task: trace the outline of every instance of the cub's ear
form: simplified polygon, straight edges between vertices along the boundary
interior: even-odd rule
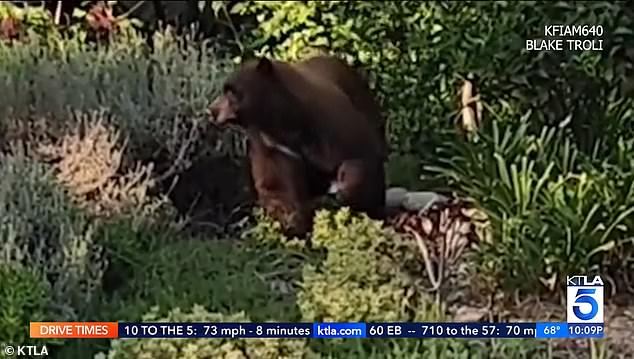
[[[262,57],[258,62],[257,66],[256,67],[257,71],[264,74],[272,74],[273,72],[273,64],[271,60],[266,57]]]

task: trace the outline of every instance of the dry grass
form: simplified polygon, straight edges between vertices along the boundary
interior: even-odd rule
[[[94,112],[89,114],[81,114],[77,116],[77,127],[51,144],[42,144],[35,150],[40,159],[53,164],[57,181],[69,191],[79,206],[96,215],[107,217],[125,215],[132,215],[150,218],[159,213],[168,202],[163,198],[157,198],[150,193],[155,187],[152,166],[126,160],[126,143],[119,131],[107,124],[115,122],[105,116],[103,112]]]

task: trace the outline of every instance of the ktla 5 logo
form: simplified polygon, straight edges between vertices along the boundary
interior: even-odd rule
[[[592,280],[587,276],[567,276],[567,323],[604,323],[604,286],[603,282],[599,276],[595,276]]]

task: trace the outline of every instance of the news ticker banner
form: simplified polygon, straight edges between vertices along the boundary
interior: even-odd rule
[[[120,322],[30,322],[30,338],[325,338],[463,338],[467,339],[486,338],[604,338],[604,323],[579,324],[575,323],[363,323],[194,323],[148,322],[138,323]]]
[[[600,276],[587,276],[577,275],[567,277],[567,313],[566,322],[544,323],[170,323],[166,322],[150,323],[109,322],[30,322],[30,338],[37,338],[604,338],[604,299],[603,282]]]

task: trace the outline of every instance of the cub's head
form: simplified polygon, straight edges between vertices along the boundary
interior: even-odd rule
[[[241,127],[252,124],[265,114],[275,110],[276,96],[280,93],[279,84],[276,80],[274,63],[266,58],[247,61],[224,82],[223,93],[214,100],[209,109],[212,122],[220,126],[232,125]]]

